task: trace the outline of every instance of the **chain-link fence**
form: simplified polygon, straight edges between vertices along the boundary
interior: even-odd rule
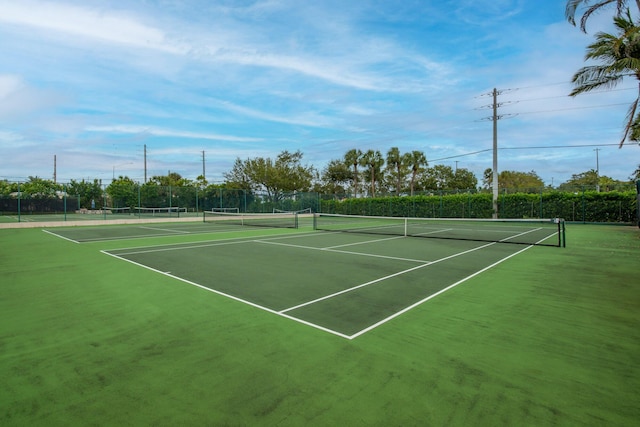
[[[412,196],[352,197],[345,195],[328,195],[311,192],[273,193],[211,186],[203,189],[195,186],[166,186],[132,183],[125,185],[98,186],[82,192],[71,186],[61,185],[59,191],[26,191],[28,186],[17,183],[11,192],[0,194],[0,221],[64,221],[90,219],[116,219],[141,217],[172,217],[199,216],[203,211],[224,210],[246,213],[266,213],[286,211],[300,211],[379,216],[440,218],[492,218],[493,212],[492,193],[478,190],[448,190],[425,192]],[[579,187],[558,191],[547,188],[535,189],[501,189],[498,198],[498,218],[563,218],[568,221],[583,222],[638,223],[638,192],[633,184],[629,188],[600,190],[590,187]]]
[[[29,191],[29,186],[19,183],[14,184],[15,190],[0,195],[0,221],[68,221],[92,219],[115,219],[153,217],[192,217],[201,215],[203,211],[226,210],[242,213],[269,213],[287,211],[297,211],[316,212],[319,208],[318,194],[301,192],[270,194],[266,192],[237,189],[229,189],[212,186],[204,189],[193,186],[165,186],[131,183],[105,186],[99,185],[82,194],[74,194],[74,188],[63,184],[59,185],[60,190],[50,191]]]

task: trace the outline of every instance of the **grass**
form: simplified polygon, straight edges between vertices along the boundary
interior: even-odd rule
[[[109,243],[74,245],[36,229],[0,230],[0,376],[5,384],[0,390],[0,425],[66,425],[367,425],[635,425],[640,416],[638,355],[640,348],[640,298],[638,274],[640,231],[635,227],[571,225],[567,229],[568,248],[532,248],[365,335],[349,341],[202,290],[100,253]]]

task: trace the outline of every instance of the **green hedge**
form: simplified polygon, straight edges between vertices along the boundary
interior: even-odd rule
[[[634,191],[621,192],[617,191],[601,192],[590,191],[588,192],[568,193],[560,192],[500,194],[498,201],[498,217],[503,218],[563,218],[568,221],[589,222],[612,222],[633,223],[637,221],[637,198]],[[331,199],[320,201],[320,212],[357,215],[409,217],[476,218],[491,218],[493,213],[492,193],[469,193],[392,197]]]

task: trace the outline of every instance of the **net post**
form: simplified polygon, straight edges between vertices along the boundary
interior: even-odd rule
[[[408,219],[406,216],[404,219],[404,237],[407,237],[408,235]]]
[[[564,219],[560,218],[555,218],[553,222],[557,223],[558,229],[557,228],[558,240],[558,247],[566,247],[565,223]]]
[[[313,230],[317,230],[317,218],[319,214],[320,213],[314,213],[313,216]]]

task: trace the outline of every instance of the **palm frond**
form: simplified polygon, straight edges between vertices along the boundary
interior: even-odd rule
[[[582,0],[568,0],[567,3],[565,11],[565,16],[570,24],[575,26],[575,17],[576,11]]]
[[[592,15],[609,5],[616,3],[616,16],[620,16],[624,13],[628,0],[601,0],[597,1],[589,0],[568,0],[565,9],[565,17],[571,25],[576,25],[576,15],[580,7],[583,5],[585,9],[581,17],[579,26],[580,30],[586,33],[586,26],[587,22]],[[636,5],[640,11],[640,0],[636,0]]]
[[[640,103],[640,84],[639,86],[638,96],[627,112],[626,120],[626,124],[624,128],[624,133],[622,136],[619,147],[622,147],[627,139],[627,135],[628,137],[630,131],[632,139],[637,137],[638,132],[637,127],[639,118],[635,116],[638,109],[638,103]]]
[[[572,81],[575,86],[569,96],[573,96],[596,89],[611,89],[621,82],[625,76],[618,73],[612,73],[609,67],[605,66],[588,66],[581,69],[573,76]]]
[[[587,22],[591,15],[603,7],[615,2],[617,3],[618,13],[619,15],[623,7],[627,0],[603,0],[597,2],[593,5],[589,6],[582,16],[580,22],[580,29],[586,33],[586,26]],[[585,0],[584,4],[588,3]]]
[[[623,146],[629,134],[633,129],[634,126],[637,122],[636,113],[638,105],[640,102],[640,95],[632,104],[629,109],[626,116],[626,123],[623,136],[620,142],[619,147]]]

